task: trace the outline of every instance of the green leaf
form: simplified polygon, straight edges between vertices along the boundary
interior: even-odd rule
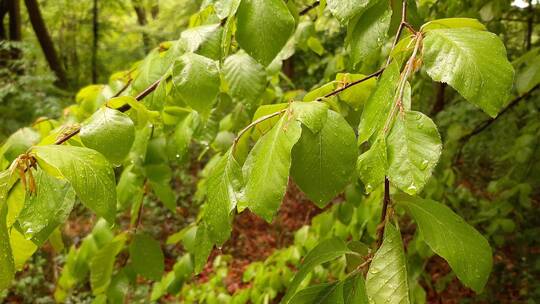
[[[91,259],[90,264],[90,283],[94,295],[98,295],[104,293],[107,289],[111,281],[114,264],[116,257],[124,247],[127,238],[127,234],[120,234],[114,238],[111,242],[99,249]]]
[[[69,215],[75,202],[75,192],[68,181],[64,179],[59,179],[45,173],[42,169],[38,169],[34,175],[36,186],[36,193],[33,194],[27,193],[23,208],[18,217],[18,221],[24,235],[28,239],[32,239],[36,244],[41,245],[47,240],[49,236],[59,225],[64,223]]]
[[[339,94],[339,99],[345,102],[356,110],[365,104],[369,98],[369,97],[376,87],[377,81],[375,78],[372,78],[367,80],[353,86],[344,91]],[[362,79],[366,77],[366,75],[360,74],[338,73],[336,76],[336,80],[344,86],[345,85]]]
[[[181,34],[180,40],[178,41],[180,48],[186,52],[196,53],[203,56],[216,60],[221,59],[221,39],[223,30],[220,24],[212,24],[208,25],[204,25],[191,28],[184,30]]]
[[[370,303],[379,304],[387,303],[394,304],[406,304],[410,303],[408,287],[408,280],[406,266],[406,261],[401,237],[399,232],[395,226],[390,223],[386,223],[383,243],[380,248],[376,252],[370,265],[366,280],[366,290]]]
[[[253,122],[262,117],[268,115],[278,112],[287,108],[290,105],[287,103],[282,103],[278,104],[273,104],[260,106],[256,111],[252,119]],[[280,120],[281,116],[279,115],[261,122],[256,125],[253,129],[252,136],[254,140],[256,140],[266,133]]]
[[[532,89],[540,83],[540,54],[539,54],[532,58],[527,61],[526,67],[518,74],[516,78],[516,88],[519,94],[521,95],[526,93]]]
[[[177,208],[176,199],[177,201],[175,192],[171,189],[171,187],[168,182],[164,184],[160,183],[150,182],[150,186],[155,194],[163,204],[166,208],[168,208],[171,212],[176,213],[176,206]]]
[[[228,86],[230,94],[233,98],[242,102],[249,106],[255,105],[259,103],[258,98],[264,93],[266,86],[266,73],[265,68],[242,50],[237,53],[226,58],[224,63],[223,72],[224,78]]]
[[[10,229],[10,241],[15,269],[18,270],[22,270],[25,264],[31,256],[35,253],[38,248],[31,240],[29,240],[21,233],[16,229]]]
[[[388,0],[376,1],[378,2],[354,19],[349,23],[347,40],[350,48],[351,62],[354,65],[374,55],[379,53],[382,46],[385,42],[387,37],[387,33],[389,28],[392,14]]]
[[[220,19],[225,19],[226,17],[230,17],[234,15],[236,12],[240,4],[241,0],[217,0],[214,5],[214,7],[216,11],[216,13]]]
[[[124,270],[120,270],[117,274],[113,276],[110,283],[106,293],[106,298],[110,304],[121,304],[125,303],[125,298],[129,291],[129,280]]]
[[[161,47],[152,50],[138,66],[138,73],[132,84],[134,91],[141,92],[163,76],[169,69],[171,65],[176,58],[178,51],[176,48],[170,48],[164,52]]]
[[[468,224],[458,215],[446,206],[434,201],[406,195],[400,195],[394,200],[399,204],[405,207],[417,223],[424,240],[434,252],[441,256],[448,262],[459,279],[467,286],[479,293],[485,285],[489,277],[492,267],[492,252],[488,242],[477,230]]]
[[[32,146],[38,143],[40,139],[39,133],[34,130],[30,128],[23,128],[18,130],[14,133],[6,140],[4,144],[0,149],[0,157],[4,157],[8,162],[12,162],[14,160],[20,155],[24,153]]]
[[[108,222],[113,223],[115,219],[116,211],[116,194],[114,173],[108,161],[97,151],[86,148],[62,145],[51,145],[47,146],[36,146],[31,149],[37,159],[40,167],[49,174],[60,178],[64,178],[69,181],[82,203],[100,216],[104,217]]]
[[[328,8],[332,14],[338,18],[342,23],[345,23],[354,17],[360,14],[374,2],[373,0],[327,0]]]
[[[348,304],[367,304],[368,301],[365,289],[365,282],[362,274],[360,273],[349,277],[342,281],[320,284],[308,287],[296,293],[289,303],[292,304],[337,304],[341,303]]]
[[[132,120],[125,114],[119,111],[105,107],[103,107],[93,114],[81,127],[80,136],[84,145],[101,153],[115,165],[120,165],[122,161],[126,158],[131,148],[135,138],[135,128]]]
[[[219,71],[216,62],[208,58],[192,53],[187,53],[179,58],[174,65],[172,74],[174,87],[179,96],[192,108],[205,117],[209,115],[213,105],[216,102],[219,91],[220,82]]]
[[[513,81],[514,71],[507,58],[505,47],[497,35],[491,33],[470,28],[434,29],[426,33],[423,44],[423,60],[428,74],[433,80],[448,83],[470,102],[476,105],[492,117],[496,116],[508,103]]]
[[[0,172],[0,290],[7,288],[11,283],[13,279],[15,269],[14,265],[14,261],[10,244],[10,238],[6,222],[8,209],[6,202],[7,197],[11,184],[12,175],[11,171]]]
[[[174,138],[176,157],[179,160],[184,160],[188,152],[193,136],[195,130],[198,124],[197,116],[196,112],[191,112],[180,121],[177,126],[174,134]]]
[[[278,209],[286,190],[291,162],[291,153],[292,147],[296,144],[300,137],[302,131],[300,123],[294,119],[289,119],[288,115],[284,115],[269,132],[260,138],[248,156],[243,167],[243,174],[246,184],[243,191],[244,195],[243,200],[239,205],[241,207],[247,207],[252,211],[263,218],[269,223]]]
[[[142,177],[135,173],[135,168],[132,164],[123,170],[116,187],[118,204],[117,205],[119,211],[125,210],[129,206],[133,204],[133,203],[142,199],[143,191],[143,185],[144,181]]]
[[[265,66],[271,63],[285,45],[293,33],[295,26],[295,21],[287,6],[283,0],[243,0],[240,5],[237,15],[237,30],[236,37],[239,44],[242,48],[256,60]]]
[[[306,94],[303,98],[304,103],[305,102],[316,101],[317,99],[322,98],[336,89],[337,81],[332,81],[330,82],[325,84],[312,90]]]
[[[329,106],[325,103],[317,102],[293,102],[290,106],[291,111],[294,117],[304,125],[310,129],[314,133],[318,133],[322,129],[324,125],[327,120],[328,114],[327,114]]]
[[[147,234],[136,234],[129,248],[131,263],[135,272],[148,279],[153,280],[158,280],[162,277],[164,270],[164,256],[159,243]]]
[[[207,229],[203,221],[198,227],[196,231],[196,235],[195,240],[196,246],[193,251],[195,268],[195,273],[198,274],[202,271],[207,262],[209,256],[212,251],[214,244],[211,240],[207,232]]]
[[[332,283],[325,283],[308,287],[295,294],[294,297],[287,303],[294,304],[344,304],[343,293],[343,286],[342,282],[334,282]]]
[[[394,101],[394,97],[397,89],[400,77],[399,68],[395,62],[392,62],[385,70],[379,80],[375,90],[368,100],[363,110],[359,126],[359,131],[358,143],[361,144],[369,140],[373,134],[377,134],[384,126],[386,119],[390,111]]]
[[[191,276],[194,270],[191,256],[188,254],[186,254],[177,261],[173,267],[174,279],[166,287],[168,292],[172,294],[176,294],[180,291],[182,286]]]
[[[300,266],[299,270],[292,281],[287,290],[287,292],[283,298],[282,303],[289,303],[299,286],[305,278],[316,266],[333,260],[348,253],[353,253],[341,239],[337,238],[331,238],[321,242],[307,254]]]
[[[387,140],[388,172],[387,174],[390,181],[401,190],[412,195],[420,192],[427,182],[440,157],[442,149],[441,139],[436,126],[430,118],[420,112],[410,111],[405,111],[398,114]]]
[[[430,21],[421,26],[421,31],[426,32],[437,29],[454,28],[470,28],[483,31],[487,30],[485,26],[476,19],[470,18],[444,18]]]
[[[301,190],[316,204],[322,208],[333,198],[342,191],[349,182],[354,169],[355,160],[357,156],[356,137],[353,130],[341,115],[333,111],[327,111],[327,118],[322,129],[318,133],[314,133],[308,129],[303,130],[302,135],[292,151],[292,160],[291,174],[294,180]]]
[[[208,234],[213,243],[220,245],[223,244],[229,237],[232,229],[231,224],[231,212],[235,209],[239,199],[239,195],[243,184],[242,177],[242,172],[240,166],[234,158],[231,148],[225,155],[224,154],[209,175],[207,182],[207,201],[202,218],[206,223],[208,230]]]
[[[364,183],[366,192],[369,193],[383,183],[387,172],[388,164],[386,141],[384,136],[379,136],[369,150],[360,155],[357,160],[357,166],[356,166],[358,175],[363,183]]]
[[[343,292],[344,304],[368,304],[368,300],[366,290],[364,277],[362,273],[360,273],[347,278],[344,282]]]

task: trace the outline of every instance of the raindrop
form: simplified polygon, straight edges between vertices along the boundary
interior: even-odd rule
[[[368,194],[373,190],[373,186],[371,184],[367,184],[365,188],[366,192],[366,194]]]
[[[379,273],[381,271],[377,268],[373,268],[369,270],[370,273],[375,274]]]
[[[411,184],[407,189],[408,191],[415,192],[417,189],[417,187],[413,184]]]

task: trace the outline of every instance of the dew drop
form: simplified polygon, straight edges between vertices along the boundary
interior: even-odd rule
[[[371,184],[367,184],[365,188],[366,192],[366,194],[368,194],[373,190],[373,186]]]

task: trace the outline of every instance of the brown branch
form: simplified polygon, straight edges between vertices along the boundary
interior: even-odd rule
[[[156,89],[159,85],[162,79],[160,78],[136,96],[135,99],[138,101],[140,101],[146,97]],[[121,107],[117,109],[117,110],[121,112],[125,112],[129,110],[132,107],[128,104],[126,104]]]
[[[118,97],[123,93],[124,93],[126,89],[130,86],[133,80],[134,79],[130,78],[129,79],[126,83],[113,97],[114,98]]]
[[[384,187],[384,195],[380,222],[378,227],[377,236],[377,249],[378,247],[379,249],[382,244],[384,236],[385,225],[387,220],[388,207],[391,203],[390,192],[390,183],[387,177],[385,177]]]
[[[135,98],[137,101],[141,101],[143,99],[156,89],[159,84],[161,80],[162,79],[159,79],[148,87],[143,91],[136,96]],[[76,135],[80,132],[80,127],[76,127],[78,128],[75,128],[70,132],[64,135],[58,139],[55,143],[55,145],[60,145],[67,141]],[[132,107],[128,104],[127,104],[117,109],[117,110],[121,112],[125,112],[127,111]],[[121,94],[121,92],[117,93],[115,96]],[[126,89],[127,88],[122,88],[121,91]]]
[[[317,1],[315,2],[311,5],[305,8],[301,11],[299,13],[300,16],[306,15],[308,13],[313,9],[319,6],[320,5],[320,1]]]
[[[276,112],[263,116],[256,120],[251,123],[239,132],[238,134],[235,138],[233,142],[233,146],[232,147],[234,152],[239,141],[244,134],[249,130],[255,126],[260,123],[276,116],[278,116],[286,112],[287,110],[288,109],[284,109],[277,112]]]
[[[384,71],[385,67],[383,67],[377,71],[359,80],[350,83],[325,95],[322,97],[317,98],[316,101],[322,101],[323,99],[331,97],[336,95],[346,90],[351,87],[366,81],[372,78],[379,76]]]
[[[325,95],[325,96],[317,98],[316,101],[322,101],[323,99],[331,97],[337,95],[353,86],[357,85],[374,77],[377,77],[382,74],[391,61],[391,56],[389,55],[385,66],[381,68],[377,71],[359,80],[350,83]],[[391,48],[390,55],[395,48],[403,31],[404,28],[408,28],[414,35],[418,32],[407,22],[406,13],[407,15],[407,1],[403,0],[402,7],[402,13],[401,18],[402,18],[395,37]]]

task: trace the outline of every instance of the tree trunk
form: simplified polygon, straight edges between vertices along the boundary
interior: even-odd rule
[[[431,111],[431,115],[434,116],[443,110],[445,106],[445,91],[447,84],[445,83],[437,83],[439,84],[435,84],[437,92],[436,98],[435,102]]]
[[[159,0],[155,0],[151,8],[151,13],[152,19],[156,20],[159,14]]]
[[[141,27],[145,27],[148,23],[146,15],[146,10],[142,4],[138,1],[134,0],[132,3],[136,14],[138,23]],[[142,32],[142,36],[144,48],[144,50],[147,54],[150,51],[151,47],[151,43],[150,38],[143,28]]]
[[[92,81],[93,83],[97,83],[98,77],[97,65],[98,47],[99,31],[98,14],[98,0],[94,0],[93,3],[93,39],[92,62]]]
[[[56,85],[61,88],[67,88],[68,84],[65,72],[59,60],[51,38],[49,34],[41,14],[37,0],[25,0],[25,4],[27,9],[30,21],[46,59],[51,69],[55,74],[57,78]]]
[[[21,33],[21,23],[20,8],[20,4],[19,0],[7,0],[8,11],[9,15],[9,39],[12,41],[21,41],[22,38]]]
[[[532,41],[532,37],[534,25],[534,11],[533,4],[532,0],[528,0],[528,13],[527,26],[527,30],[525,40],[525,46],[526,50],[530,50],[532,45],[531,43]]]
[[[7,40],[7,35],[6,31],[4,27],[4,19],[7,14],[7,1],[5,0],[0,0],[0,42],[6,40]],[[8,51],[2,47],[1,49],[0,47],[0,67],[6,67],[10,61],[8,60],[9,56]]]
[[[4,26],[4,19],[7,14],[7,0],[0,0],[0,40],[5,40],[7,39],[7,35]]]

